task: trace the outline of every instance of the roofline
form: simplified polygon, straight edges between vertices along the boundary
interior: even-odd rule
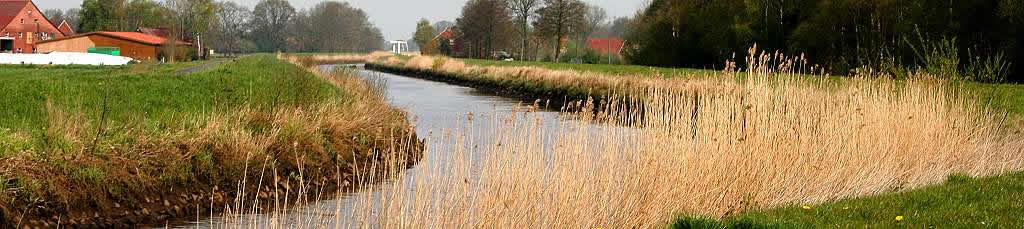
[[[69,34],[65,34],[65,36],[69,36],[74,34],[75,34],[74,28],[70,26],[66,19],[62,19],[61,23],[56,26],[57,30],[60,31],[60,27],[63,25],[68,25],[68,27],[71,33],[70,35]],[[52,22],[51,23],[52,25]]]
[[[71,36],[67,36],[62,38],[54,39],[43,41],[36,42],[36,44],[40,44],[54,42],[83,37],[91,35],[99,35],[111,38],[127,41],[135,42],[148,45],[152,45],[159,46],[164,44],[156,43],[157,44],[152,43],[135,40],[125,38],[111,35],[104,33],[107,31],[100,31],[96,32],[92,32],[77,34]],[[193,44],[185,42],[179,40],[178,42],[183,43],[180,45],[193,46]]]

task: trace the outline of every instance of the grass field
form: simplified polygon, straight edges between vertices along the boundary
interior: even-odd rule
[[[353,164],[376,160],[374,152],[385,146],[402,147],[411,130],[402,111],[392,108],[359,78],[346,71],[321,72],[271,55],[255,55],[233,60],[194,73],[182,74],[180,70],[210,62],[194,62],[162,65],[144,64],[120,67],[54,66],[0,66],[0,90],[6,93],[0,100],[0,186],[0,224],[14,224],[26,219],[43,219],[33,226],[43,225],[52,216],[68,217],[79,222],[101,222],[162,223],[170,216],[195,218],[195,214],[182,214],[179,207],[166,204],[153,206],[149,200],[180,201],[198,201],[201,205],[222,207],[223,202],[235,197],[246,178],[255,187],[265,186],[277,180],[315,180],[320,186],[329,188],[348,179],[342,175],[362,168]],[[287,176],[255,181],[265,173],[280,172]],[[130,213],[147,207],[152,214]],[[392,152],[414,154],[415,149],[403,149]],[[189,196],[211,197],[204,201]]]
[[[671,228],[832,228],[836,227],[859,228],[889,228],[893,227],[914,228],[1019,228],[1024,226],[1024,200],[1024,173],[1015,173],[996,177],[974,178],[963,175],[950,176],[945,184],[931,186],[905,192],[861,198],[842,200],[819,205],[802,205],[751,211],[719,221],[696,217],[683,217],[676,222]]]

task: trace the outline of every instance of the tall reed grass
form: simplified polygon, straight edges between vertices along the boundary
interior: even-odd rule
[[[319,227],[366,228],[592,228],[645,228],[662,226],[678,215],[725,217],[751,209],[775,207],[790,204],[812,204],[840,199],[900,191],[943,182],[950,173],[986,176],[1021,170],[1024,165],[1024,140],[1017,128],[1007,124],[1005,113],[978,106],[956,88],[927,74],[915,74],[906,80],[854,77],[837,84],[829,81],[810,81],[794,77],[799,62],[751,52],[748,70],[725,71],[714,77],[693,77],[682,80],[666,80],[653,77],[630,78],[528,68],[468,67],[451,60],[438,61],[429,57],[413,57],[405,66],[489,78],[532,80],[565,86],[622,88],[636,95],[623,100],[643,104],[644,109],[621,110],[611,104],[594,116],[591,109],[581,109],[574,121],[562,123],[560,133],[550,133],[537,122],[495,123],[494,144],[477,146],[467,134],[456,134],[431,148],[450,149],[444,154],[427,154],[414,174],[404,170],[391,170],[388,177],[398,177],[392,182],[360,189],[365,193],[379,194],[351,196],[353,205],[322,209],[322,214],[304,215]],[[608,120],[643,120],[618,123],[631,128],[592,128],[595,117],[613,117]],[[400,64],[401,60],[385,59],[382,64]],[[735,80],[738,71],[746,75],[743,80]],[[394,165],[409,161],[390,160]],[[579,105],[594,106],[593,100]],[[375,175],[363,179],[379,180]]]

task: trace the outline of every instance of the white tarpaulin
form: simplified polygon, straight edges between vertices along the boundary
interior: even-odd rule
[[[46,65],[126,65],[134,60],[128,57],[116,56],[102,54],[69,52],[52,52],[47,54],[10,54],[0,53],[0,64],[23,64]]]

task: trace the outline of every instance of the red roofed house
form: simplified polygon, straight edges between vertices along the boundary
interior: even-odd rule
[[[170,29],[166,28],[154,28],[140,27],[135,31],[145,34],[157,36],[164,38],[169,38],[171,33]]]
[[[65,33],[61,31],[46,18],[34,3],[28,0],[0,0],[0,53],[32,53],[36,52],[36,43],[47,40],[64,37]]]
[[[40,52],[49,52],[53,51],[70,52],[88,52],[89,48],[102,47],[117,47],[120,51],[121,55],[142,61],[149,60],[157,60],[164,54],[161,50],[168,39],[159,36],[135,32],[90,32],[57,39],[40,42],[37,44]],[[189,47],[193,44],[181,41],[176,41],[175,44],[178,48],[177,55],[186,54],[191,54]]]
[[[587,40],[587,44],[589,48],[598,52],[599,53],[607,55],[609,54],[614,55],[621,55],[621,51],[624,45],[624,41],[622,39],[614,38],[591,38]]]

